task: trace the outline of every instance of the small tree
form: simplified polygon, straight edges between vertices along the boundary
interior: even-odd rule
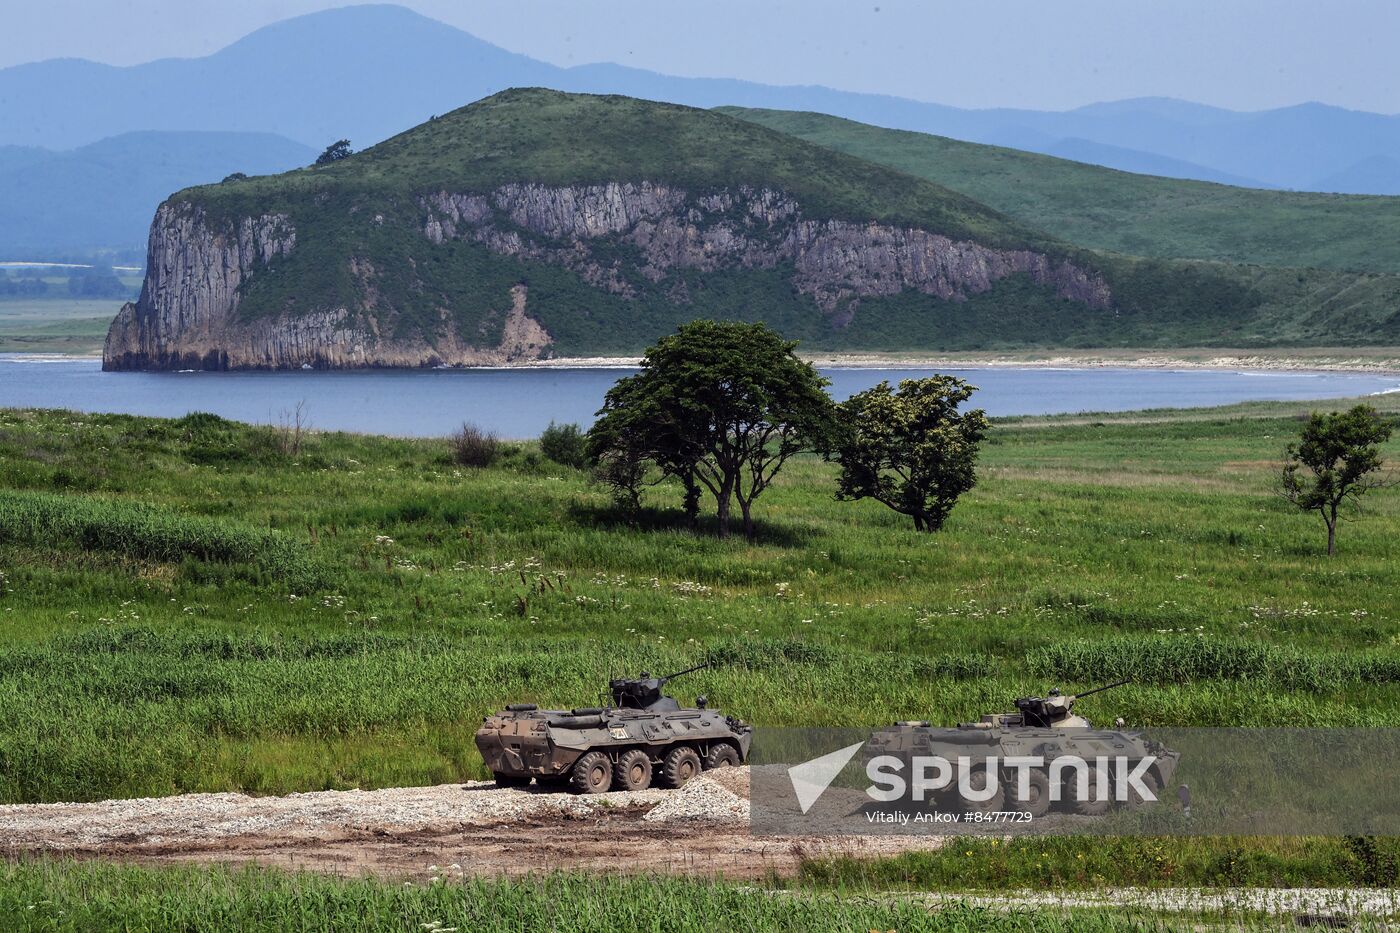
[[[698,489],[708,490],[716,501],[719,536],[726,537],[730,532],[732,504],[738,503],[746,536],[754,537],[752,507],[790,456],[815,446],[831,427],[832,405],[814,368],[794,356],[795,345],[761,324],[695,320],[647,350],[639,374],[620,380],[609,392],[590,435],[590,453],[599,459],[610,449],[631,448],[656,464],[664,475],[680,478],[687,489],[687,512],[698,507]]]
[[[924,379],[900,381],[897,393],[884,381],[838,405],[839,421],[828,456],[840,465],[837,499],[873,498],[899,513],[911,516],[917,530],[929,532],[940,530],[960,495],[972,488],[976,483],[975,462],[979,446],[989,425],[982,409],[959,413],[958,408],[976,389],[960,379],[941,375]]]
[[[582,468],[587,465],[588,459],[584,434],[577,424],[558,425],[551,421],[540,437],[541,452],[549,459],[560,464],[576,468]]]
[[[1281,495],[1302,511],[1317,511],[1327,527],[1327,555],[1333,555],[1340,507],[1348,499],[1357,500],[1368,491],[1391,484],[1378,474],[1383,464],[1379,446],[1391,437],[1392,425],[1370,406],[1358,405],[1345,412],[1324,414],[1313,413],[1302,431],[1299,443],[1287,446],[1280,481]]]
[[[353,154],[349,140],[341,139],[329,145],[315,161],[315,166],[327,165],[345,158]]]

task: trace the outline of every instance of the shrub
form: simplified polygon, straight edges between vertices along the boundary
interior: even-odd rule
[[[577,424],[557,425],[552,421],[540,437],[540,448],[545,457],[557,463],[574,468],[584,468],[588,463],[585,435]]]
[[[270,429],[255,428],[204,412],[194,412],[171,422],[181,443],[184,458],[189,463],[205,466],[218,466],[239,463],[273,463],[278,455],[276,440]]]
[[[502,446],[495,433],[485,432],[471,423],[464,423],[460,429],[450,438],[454,461],[460,465],[479,468],[489,467],[498,460],[502,452]]]

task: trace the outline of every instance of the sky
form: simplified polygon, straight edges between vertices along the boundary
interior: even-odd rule
[[[1257,110],[1312,101],[1383,113],[1400,113],[1400,3],[1395,0],[876,0],[691,0],[402,0],[402,4],[508,49],[559,65],[609,61],[677,75],[741,78],[770,84],[816,84],[961,106],[1066,109],[1092,102],[1144,96],[1172,97],[1240,110]],[[263,25],[300,14],[348,4],[338,0],[5,0],[0,12],[0,67],[55,57],[78,57],[121,66],[164,57],[196,57],[209,54]]]

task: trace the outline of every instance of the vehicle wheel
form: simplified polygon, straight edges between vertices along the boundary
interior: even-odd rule
[[[1151,794],[1154,800],[1148,800],[1139,794],[1129,785],[1127,799],[1125,806],[1130,809],[1134,809],[1144,806],[1148,806],[1160,799],[1161,789],[1160,783],[1154,775],[1149,773],[1140,778],[1142,784]]]
[[[493,777],[497,787],[510,788],[527,786],[531,781],[531,777],[527,775],[515,775],[503,773],[493,772]]]
[[[1097,768],[1089,772],[1087,786],[1088,796],[1080,800],[1077,776],[1073,772],[1066,773],[1062,796],[1070,811],[1078,815],[1087,816],[1099,816],[1107,813],[1112,804],[1111,786],[1101,781]]]
[[[997,775],[985,768],[979,768],[970,775],[968,782],[970,788],[975,791],[981,791],[985,789],[989,782],[997,782],[995,792],[989,799],[978,801],[964,799],[959,793],[956,798],[964,808],[965,812],[995,812],[1004,809],[1005,801],[1005,791],[998,781]]]
[[[640,749],[633,749],[622,753],[614,767],[613,782],[620,790],[631,791],[645,790],[650,784],[652,779],[652,763],[647,753]]]
[[[1029,812],[1033,818],[1039,818],[1049,812],[1052,803],[1051,799],[1049,778],[1044,771],[1032,770],[1029,776],[1029,796],[1026,800],[1014,799],[1008,801],[1008,809]]]
[[[612,782],[613,764],[605,753],[598,751],[591,751],[580,757],[573,767],[570,778],[570,787],[576,794],[600,794],[609,790]]]
[[[695,750],[687,746],[678,746],[671,749],[664,758],[660,784],[669,788],[680,788],[701,771],[701,761]]]
[[[736,767],[741,763],[738,748],[727,742],[720,742],[711,746],[703,762],[704,769],[709,770],[721,767]]]

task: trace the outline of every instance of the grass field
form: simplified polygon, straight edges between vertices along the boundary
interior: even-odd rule
[[[114,300],[84,300],[61,298],[0,298],[0,352],[19,352],[87,354],[100,353],[107,330],[122,302]]]
[[[1363,518],[1343,527],[1339,556],[1325,558],[1321,522],[1289,511],[1270,492],[1271,473],[1307,405],[1255,402],[1230,408],[997,421],[985,449],[981,481],[938,536],[918,535],[881,507],[831,501],[832,468],[814,459],[795,461],[761,503],[758,542],[723,541],[678,530],[674,489],[652,489],[640,528],[616,521],[601,490],[523,445],[486,471],[455,467],[445,442],[320,433],[293,457],[275,431],[195,415],[177,421],[13,409],[0,412],[0,801],[80,800],[232,788],[257,793],[439,782],[485,776],[470,737],[482,714],[512,700],[568,706],[591,702],[611,673],[718,663],[676,685],[761,724],[880,725],[911,716],[945,723],[1008,707],[1011,697],[1133,674],[1138,683],[1085,703],[1090,715],[1148,725],[1400,725],[1400,494],[1377,493]],[[993,891],[1003,887],[1394,885],[1394,839],[1369,856],[1346,839],[1079,839],[988,842],[876,861],[809,861],[784,899],[723,883],[567,877],[409,885],[208,869],[150,869],[49,861],[0,863],[0,925],[7,929],[82,929],[113,926],[388,929],[565,927],[722,928],[735,925],[798,929],[1082,929],[1246,922],[1245,916],[1161,919],[1128,912],[928,910],[899,900],[899,891]],[[1400,411],[1400,397],[1371,400]]]
[[[813,459],[794,462],[759,505],[760,538],[752,545],[678,531],[674,489],[652,490],[642,528],[619,523],[585,477],[522,448],[489,471],[454,467],[444,442],[317,434],[296,458],[283,454],[273,432],[199,416],[178,421],[12,410],[0,414],[0,627],[0,801],[72,800],[235,788],[258,792],[424,783],[484,776],[470,737],[482,714],[512,700],[576,706],[593,700],[611,673],[721,662],[679,685],[761,724],[878,725],[909,716],[949,722],[1006,707],[1014,696],[1132,673],[1139,683],[1090,702],[1099,718],[1122,715],[1135,725],[1400,725],[1400,690],[1393,661],[1400,633],[1400,495],[1377,493],[1364,518],[1341,529],[1339,557],[1325,559],[1320,520],[1291,512],[1270,493],[1271,472],[1303,406],[1266,404],[1221,411],[1001,421],[986,444],[981,485],[961,503],[943,534],[922,537],[881,506],[832,502],[832,468]]]
[[[0,924],[6,931],[169,930],[339,930],[432,933],[538,930],[601,931],[624,930],[709,931],[719,930],[866,931],[1037,931],[1041,933],[1125,930],[1278,929],[1278,922],[1235,912],[1162,917],[1141,909],[1021,909],[1001,911],[954,901],[932,912],[916,900],[846,891],[771,891],[759,886],[689,879],[547,876],[516,881],[459,879],[446,867],[406,883],[245,869],[141,867],[55,861],[0,862]],[[1350,929],[1383,929],[1378,923],[1360,923]]]

